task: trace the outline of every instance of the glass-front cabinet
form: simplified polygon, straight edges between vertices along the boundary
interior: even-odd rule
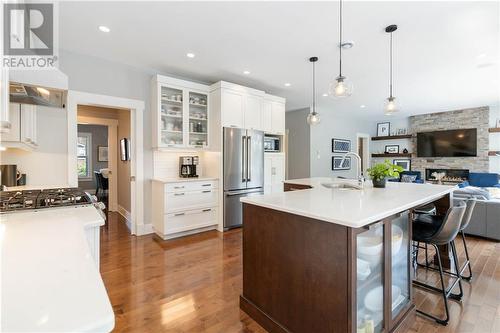
[[[409,218],[408,212],[404,212],[367,227],[354,231],[352,240],[354,246],[356,281],[354,290],[356,303],[355,310],[356,318],[353,322],[353,332],[360,333],[375,333],[392,331],[399,321],[411,307],[410,247]]]
[[[153,100],[153,109],[156,115],[153,119],[153,147],[158,148],[207,148],[209,144],[209,87],[205,85],[158,75],[154,77],[152,82],[154,95]]]

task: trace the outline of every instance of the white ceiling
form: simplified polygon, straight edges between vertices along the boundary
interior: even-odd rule
[[[344,72],[355,85],[352,97],[340,101],[321,96],[328,88],[329,80],[338,75],[338,2],[80,2],[66,2],[60,4],[60,45],[62,49],[209,83],[224,80],[254,87],[287,98],[287,111],[309,106],[311,98],[311,67],[307,59],[311,56],[318,56],[317,71],[318,102],[320,111],[332,111],[376,118],[382,115],[383,103],[388,94],[389,39],[383,28],[391,23],[400,26],[395,33],[395,95],[402,108],[402,115],[425,113],[474,106],[499,104],[499,5],[497,1],[484,2],[470,1],[425,2],[419,1],[375,2],[359,2],[345,1],[344,6],[344,40],[355,40],[355,48],[345,51]],[[111,33],[104,33],[97,30],[99,25],[109,26]],[[196,56],[193,60],[186,57],[187,52],[195,52]],[[252,71],[250,75],[243,75],[244,70]],[[291,83],[291,87],[284,87],[285,82]]]

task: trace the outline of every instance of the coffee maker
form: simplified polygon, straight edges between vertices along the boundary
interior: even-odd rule
[[[199,157],[197,156],[181,156],[180,159],[180,169],[179,176],[182,178],[191,178],[198,177],[196,169],[198,164],[199,164]]]

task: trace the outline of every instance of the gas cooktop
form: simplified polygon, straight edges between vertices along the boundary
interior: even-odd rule
[[[52,189],[36,190],[10,191],[0,192],[0,213],[24,210],[49,208],[80,205],[90,204],[94,201],[89,194],[78,188],[56,188]]]

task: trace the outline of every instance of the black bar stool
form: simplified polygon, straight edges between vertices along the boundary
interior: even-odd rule
[[[460,232],[463,243],[466,259],[464,265],[460,268],[459,273],[462,279],[469,281],[471,281],[472,277],[472,272],[468,250],[464,231],[470,223],[473,211],[477,202],[476,198],[471,198],[466,201],[466,209],[461,223]],[[464,277],[463,273],[468,266],[469,275]]]
[[[460,274],[456,274],[455,281],[447,290],[445,286],[444,275],[440,253],[438,246],[449,244],[452,250],[453,256],[453,262],[457,271],[459,270],[455,245],[454,241],[460,230],[462,221],[466,208],[466,204],[462,202],[449,209],[445,217],[433,215],[419,215],[413,222],[413,241],[430,245],[434,247],[438,260],[438,264],[441,288],[435,287],[420,281],[414,280],[413,283],[416,287],[419,287],[442,294],[445,307],[445,318],[443,319],[417,309],[418,313],[434,320],[438,323],[446,326],[449,320],[448,298],[460,301],[463,295],[463,291],[461,283],[461,278]],[[458,284],[461,292],[457,294],[452,293],[453,288]]]

